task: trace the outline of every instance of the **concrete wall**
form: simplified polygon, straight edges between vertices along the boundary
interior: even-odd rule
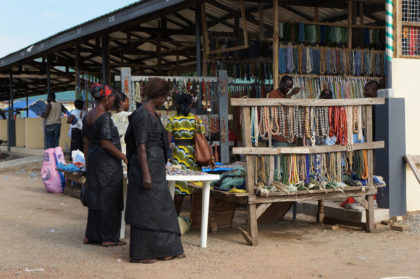
[[[392,83],[395,97],[400,97],[405,98],[406,139],[406,153],[412,155],[420,155],[420,131],[419,127],[420,115],[420,59],[407,59],[393,59],[392,73],[393,77]],[[420,186],[409,166],[407,164],[406,177],[407,181],[406,185],[407,197],[407,211],[415,211],[420,210]]]
[[[15,123],[16,131],[16,147],[24,147],[25,145],[25,119],[16,119]]]
[[[43,123],[43,119],[41,118],[28,118],[30,119],[25,119],[25,147],[29,149],[43,149],[44,147],[44,138]]]
[[[30,118],[28,119],[16,119],[16,147],[24,147],[28,149],[44,149],[44,137],[43,118]],[[70,137],[68,136],[69,128],[69,124],[66,123],[68,117],[62,117],[61,121],[62,123],[61,129],[60,140],[59,144],[63,149],[65,151],[70,148]],[[0,139],[7,140],[7,120],[2,119],[0,122]]]
[[[63,151],[66,151],[67,148],[69,152],[70,150],[70,145],[71,141],[69,135],[69,128],[70,128],[69,124],[66,123],[68,118],[66,117],[62,117],[61,120],[62,124],[61,128],[59,145],[62,147]]]
[[[25,132],[27,136],[25,138],[25,144],[26,148],[35,149],[44,149],[44,136],[43,119],[39,118],[33,118],[31,119],[25,119]],[[68,117],[62,117],[61,120],[62,124],[61,128],[59,145],[63,148],[63,152],[70,148],[70,139],[68,135],[69,129],[69,124],[66,123]]]

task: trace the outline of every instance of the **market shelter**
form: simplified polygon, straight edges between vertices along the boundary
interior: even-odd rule
[[[387,99],[384,107],[389,109],[375,121],[382,119],[386,153],[379,162],[387,165],[380,168],[388,186],[378,195],[386,202],[379,205],[391,208],[391,215],[402,215],[407,209],[416,210],[420,193],[417,182],[412,180],[412,172],[406,171],[402,158],[405,153],[405,143],[410,154],[419,154],[416,141],[417,97],[418,80],[417,76],[418,60],[417,44],[418,16],[415,1],[244,1],[211,0],[207,1],[168,1],[150,0],[136,3],[67,30],[27,47],[0,60],[0,99],[5,100],[48,92],[72,89],[76,90],[76,96],[88,102],[86,96],[90,84],[97,81],[112,83],[122,67],[130,68],[132,76],[169,76],[190,75],[216,77],[220,69],[224,69],[232,80],[227,86],[229,98],[235,97],[264,98],[271,89],[277,88],[279,79],[285,75],[291,75],[295,85],[302,88],[296,98],[305,99],[308,106],[316,106],[316,100],[323,89],[331,89],[333,98],[340,99],[362,98],[364,86],[369,81],[382,82],[385,76],[385,87],[394,89],[394,96],[407,98],[407,104],[399,103],[398,114],[392,106],[393,99]],[[225,113],[232,116],[228,126],[220,126],[215,129],[218,133],[227,128],[234,129],[244,147],[246,139],[241,137],[240,109],[227,105]],[[212,95],[207,100],[201,84],[194,84],[198,89],[196,111],[204,116],[207,109],[215,107]],[[141,82],[133,82],[134,88],[141,88]],[[392,18],[394,12],[396,20],[394,29]],[[408,174],[408,184],[404,179]],[[397,134],[398,138],[390,137]]]

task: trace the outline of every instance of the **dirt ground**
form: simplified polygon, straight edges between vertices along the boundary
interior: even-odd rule
[[[322,278],[378,278],[402,276],[420,277],[420,234],[416,232],[388,232],[369,234],[362,231],[343,227],[336,231],[328,230],[323,226],[314,224],[311,218],[300,215],[297,223],[290,222],[290,217],[283,221],[267,226],[260,226],[260,244],[255,247],[247,246],[236,227],[219,229],[217,233],[208,235],[208,249],[199,248],[200,238],[199,232],[191,232],[183,236],[182,240],[187,257],[186,259],[155,263],[150,265],[128,263],[129,246],[106,248],[82,244],[87,216],[87,208],[82,206],[79,200],[62,194],[47,194],[43,186],[37,168],[18,169],[0,172],[0,278]],[[243,221],[237,218],[236,222]]]

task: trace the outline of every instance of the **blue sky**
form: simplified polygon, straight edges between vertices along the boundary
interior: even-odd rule
[[[0,0],[0,9],[1,13],[0,20],[0,57],[3,57],[10,53],[14,52],[52,35],[79,24],[130,4],[136,2],[136,0]]]

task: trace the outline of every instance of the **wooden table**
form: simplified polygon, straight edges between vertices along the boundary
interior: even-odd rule
[[[209,211],[210,189],[210,182],[216,180],[220,180],[220,175],[211,174],[197,175],[168,175],[167,173],[166,178],[168,182],[169,189],[173,199],[175,192],[175,181],[184,181],[203,182],[202,199],[202,208],[201,231],[201,247],[206,249],[207,243],[208,221]],[[125,237],[125,219],[124,221],[125,213],[125,204],[122,215],[120,235],[121,239]],[[124,173],[124,180],[123,184],[124,194],[124,202],[126,201],[127,189],[127,175],[128,174]]]

